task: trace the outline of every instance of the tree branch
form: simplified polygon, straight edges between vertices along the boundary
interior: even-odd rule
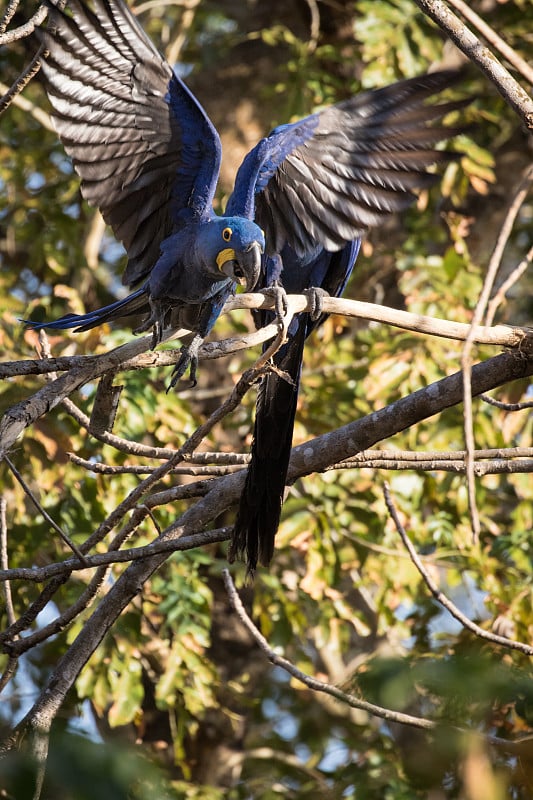
[[[88,380],[93,380],[105,372],[117,372],[175,365],[181,356],[178,350],[151,351],[150,346],[152,337],[142,337],[100,355],[47,358],[11,361],[0,364],[0,378],[65,371],[93,367]],[[377,322],[418,333],[464,342],[471,330],[471,325],[413,313],[376,304],[343,298],[325,297],[323,301],[325,313]],[[200,361],[223,357],[263,343],[277,334],[277,324],[273,323],[252,333],[206,344],[200,349]],[[495,326],[478,326],[475,331],[474,343],[510,347],[518,347],[526,338],[533,338],[531,329],[499,324]],[[230,313],[236,310],[274,309],[274,301],[260,293],[238,294],[226,302],[222,314]],[[292,314],[312,310],[312,303],[306,295],[287,295],[289,307]],[[187,335],[188,331],[181,330],[171,333],[167,331],[166,342]]]
[[[77,546],[54,521],[42,506],[20,473],[6,454],[4,459],[13,475],[32,502],[39,513],[52,528],[58,533],[61,538],[83,564],[85,564],[85,558]]]
[[[529,64],[511,47],[463,0],[448,0],[449,5],[453,7],[476,28],[483,38],[509,62],[522,76],[529,84],[533,85],[533,70]]]
[[[479,637],[498,645],[517,650],[529,656],[533,656],[533,647],[524,643],[512,640],[495,634],[482,628],[472,621],[456,607],[454,603],[439,589],[424,566],[409,538],[400,520],[391,496],[389,486],[385,482],[384,489],[385,502],[396,528],[413,562],[436,601],[442,606],[467,629]]]
[[[465,446],[467,454],[465,460],[469,509],[474,542],[479,538],[480,530],[480,522],[476,499],[473,451],[475,447],[472,410],[471,377],[471,353],[476,330],[482,319],[490,297],[497,273],[500,267],[506,245],[512,232],[517,215],[528,194],[533,178],[533,166],[529,165],[524,171],[510,200],[489,263],[481,292],[475,308],[471,325],[471,330],[466,338],[461,359],[463,374],[464,398],[464,426]]]
[[[289,482],[313,472],[322,471],[332,464],[346,459],[373,446],[377,442],[382,441],[445,409],[463,402],[462,372],[456,373],[419,390],[361,419],[349,423],[330,433],[316,438],[293,449],[289,472]],[[533,354],[519,356],[513,353],[504,353],[473,366],[472,372],[472,395],[476,396],[513,380],[533,374]],[[241,476],[230,476],[222,480],[235,479]]]
[[[9,450],[23,430],[60,403],[75,390],[108,372],[116,372],[164,363],[176,363],[179,353],[148,353],[153,337],[147,336],[123,345],[99,356],[89,356],[77,362],[63,375],[41,389],[30,398],[8,409],[0,423],[0,461]],[[391,309],[373,304],[334,298],[324,298],[324,311],[389,323],[401,328],[457,340],[465,340],[472,330],[472,325],[455,323]],[[533,331],[500,325],[492,328],[477,326],[473,334],[473,341],[477,343],[500,345],[511,347],[527,347],[527,342],[533,338]],[[252,334],[206,345],[202,353],[203,357],[217,358],[268,340],[276,334],[278,327],[274,323]],[[226,313],[237,308],[273,308],[273,301],[263,295],[239,295],[231,300],[225,306]],[[306,296],[290,295],[288,299],[289,314],[293,314],[312,309],[310,300]],[[38,362],[27,362],[20,372],[13,372],[13,361],[10,369],[4,369],[4,376],[33,372]],[[43,371],[54,371],[61,367],[55,358]],[[184,333],[180,332],[166,332],[166,341]]]
[[[353,695],[346,693],[337,687],[306,674],[289,661],[274,651],[247,614],[227,568],[222,573],[226,589],[231,605],[237,616],[261,650],[272,664],[280,667],[313,691],[322,692],[349,706],[363,711],[386,720],[426,730],[434,730],[438,724],[428,719],[414,716],[372,704]]]
[[[9,571],[7,545],[7,515],[6,517],[7,504],[5,498],[1,496],[0,501],[0,564],[2,572]],[[7,620],[10,626],[15,622],[15,616],[12,598],[10,582],[8,578],[5,583],[3,588]]]
[[[478,66],[491,81],[505,100],[522,120],[529,131],[533,130],[533,100],[495,56],[491,51],[447,6],[442,0],[414,0],[420,9],[438,25],[439,25],[456,45],[472,62]]]
[[[422,717],[417,717],[373,704],[351,694],[347,694],[336,686],[319,680],[305,673],[288,660],[281,656],[272,649],[265,638],[254,624],[247,613],[237,592],[229,571],[225,568],[222,574],[230,603],[238,618],[250,634],[260,649],[272,664],[281,668],[313,691],[324,693],[345,704],[391,722],[429,731],[436,730],[439,726],[438,722]],[[521,748],[521,741],[514,742],[490,735],[480,735],[475,731],[453,726],[454,730],[477,737],[508,752],[519,752]]]
[[[0,569],[0,582],[6,582],[14,580],[22,580],[37,583],[44,582],[55,576],[69,574],[75,571],[92,568],[130,562],[161,554],[167,554],[194,549],[208,545],[226,541],[231,537],[232,525],[207,531],[201,531],[169,541],[160,538],[152,544],[120,550],[110,551],[87,556],[85,565],[81,565],[77,559],[73,558],[41,567],[4,568]],[[5,633],[0,636],[0,642],[4,641]]]
[[[500,286],[488,304],[487,311],[485,318],[486,325],[492,325],[496,311],[499,306],[503,301],[507,293],[510,289],[520,278],[525,272],[533,260],[533,245],[528,251],[525,256],[509,275],[505,281]]]

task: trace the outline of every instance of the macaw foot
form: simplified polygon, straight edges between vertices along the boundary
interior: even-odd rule
[[[276,316],[276,320],[281,324],[288,311],[288,307],[287,294],[284,288],[280,285],[273,285],[273,286],[262,289],[260,293],[264,295],[265,297],[273,299],[274,303],[274,312]]]
[[[168,309],[159,301],[154,300],[150,297],[149,299],[151,312],[145,321],[133,331],[136,334],[142,333],[152,329],[152,336],[151,349],[154,350],[157,345],[161,343],[165,326],[165,320]]]
[[[320,318],[323,313],[323,304],[324,298],[330,297],[329,293],[325,290],[319,287],[311,287],[304,290],[303,294],[308,297],[311,303],[311,308],[309,312],[311,320],[315,322]]]
[[[203,342],[203,337],[197,333],[188,345],[184,345],[181,349],[181,356],[174,369],[171,376],[171,380],[167,389],[167,393],[176,386],[178,382],[183,376],[188,368],[192,388],[196,387],[197,381],[198,355],[199,349]]]

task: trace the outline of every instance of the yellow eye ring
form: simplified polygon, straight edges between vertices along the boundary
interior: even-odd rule
[[[224,241],[228,242],[231,240],[233,231],[230,227],[226,227],[222,232],[222,237]]]

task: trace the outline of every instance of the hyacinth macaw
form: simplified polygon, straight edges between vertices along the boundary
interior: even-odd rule
[[[50,25],[41,35],[49,55],[43,63],[44,80],[58,134],[81,179],[82,192],[89,203],[98,207],[127,251],[128,263],[122,280],[129,287],[139,286],[128,297],[85,315],[69,315],[34,327],[89,329],[105,321],[142,313],[147,315],[141,330],[153,329],[155,345],[166,327],[185,327],[196,334],[173,372],[173,386],[189,366],[194,379],[199,344],[213,326],[225,301],[241,283],[247,291],[275,286],[296,293],[315,288],[337,296],[343,292],[358,254],[361,235],[412,203],[416,192],[436,181],[427,168],[450,161],[456,155],[435,149],[435,145],[458,131],[440,123],[445,114],[462,106],[462,101],[426,104],[427,99],[456,81],[456,72],[441,71],[360,94],[299,121],[277,127],[250,151],[239,169],[224,216],[215,215],[212,205],[220,168],[221,148],[218,134],[200,104],[159,53],[122,0],[93,0],[93,11],[81,0],[69,0],[70,15],[50,7]],[[274,357],[276,369],[266,375],[259,388],[251,462],[240,504],[229,558],[245,555],[249,572],[271,560],[280,515],[288,466],[305,338],[323,320],[319,300],[314,313],[304,313],[293,319],[287,341]],[[258,314],[259,325],[272,319],[272,311]]]

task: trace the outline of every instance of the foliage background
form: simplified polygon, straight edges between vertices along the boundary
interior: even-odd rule
[[[489,748],[482,739],[454,732],[455,725],[510,738],[532,733],[533,695],[526,657],[477,642],[433,602],[402,547],[383,500],[383,480],[389,483],[402,520],[436,581],[472,619],[528,642],[532,637],[531,531],[533,527],[533,486],[528,474],[486,475],[475,482],[482,527],[480,543],[472,543],[464,474],[358,468],[308,477],[292,486],[284,510],[275,562],[242,592],[265,637],[300,668],[384,706],[437,719],[443,727],[432,735],[379,720],[312,693],[269,665],[229,609],[220,575],[225,563],[225,544],[172,555],[116,623],[83,671],[55,729],[43,796],[56,798],[159,797],[268,800],[279,798],[526,798],[533,792],[532,760]],[[173,63],[177,60],[222,135],[225,158],[219,200],[221,208],[242,155],[270,128],[354,93],[457,61],[457,53],[410,0],[363,0],[325,4],[279,1],[266,3],[138,3],[142,24]],[[470,321],[507,201],[531,155],[520,123],[487,81],[471,66],[460,88],[476,98],[465,114],[475,126],[456,140],[464,158],[446,170],[440,187],[421,196],[418,206],[368,237],[346,296],[460,321]],[[25,109],[14,104],[2,117],[0,129],[0,343],[5,361],[34,357],[36,337],[17,321],[86,311],[117,297],[124,260],[121,249],[80,197],[78,180],[50,127],[45,96],[36,79],[24,91]],[[308,344],[295,436],[297,443],[368,413],[459,369],[461,345],[332,316]],[[40,419],[17,444],[10,457],[51,517],[80,545],[139,480],[132,474],[94,474],[68,461],[68,452],[112,466],[142,462],[92,438],[61,406]],[[166,370],[128,371],[114,433],[143,444],[178,447],[230,390],[253,352],[214,362],[200,372],[199,389],[179,395],[165,393]],[[10,566],[44,565],[66,557],[65,548],[3,463],[0,481],[6,503]],[[0,717],[7,730],[26,711],[87,616],[85,611],[66,629],[27,653],[4,693]],[[477,448],[530,447],[531,414],[509,412],[474,401]],[[381,445],[388,450],[463,450],[462,408],[452,408]],[[471,4],[527,61],[533,46],[523,18],[533,9],[530,0]],[[132,338],[129,331],[104,327],[87,334],[50,336],[53,355],[100,353]],[[252,396],[205,443],[206,450],[247,451],[252,423]],[[499,311],[498,321],[526,326],[533,316],[531,275],[525,275]],[[74,603],[92,578],[88,571],[75,573],[36,620],[35,631]],[[523,205],[503,261],[502,280],[527,250],[533,212],[531,200]],[[29,797],[30,766],[21,754],[3,765],[4,797]],[[1,412],[39,389],[42,378],[27,376],[2,383]],[[28,59],[27,41],[0,50],[0,75],[10,85]],[[17,617],[39,595],[42,586],[20,581],[11,585]],[[240,312],[219,320],[216,338],[253,327],[248,314]],[[169,524],[185,507],[177,502],[153,511],[160,529]],[[499,399],[514,403],[528,391],[527,382],[516,382],[497,392]],[[97,385],[87,385],[72,399],[90,416]],[[156,534],[150,518],[135,533],[131,545],[147,544]],[[35,10],[29,2],[19,12],[19,24]],[[177,475],[159,488],[193,479]],[[107,577],[110,586],[124,567],[116,566]],[[477,348],[477,359],[493,353],[487,348]]]

